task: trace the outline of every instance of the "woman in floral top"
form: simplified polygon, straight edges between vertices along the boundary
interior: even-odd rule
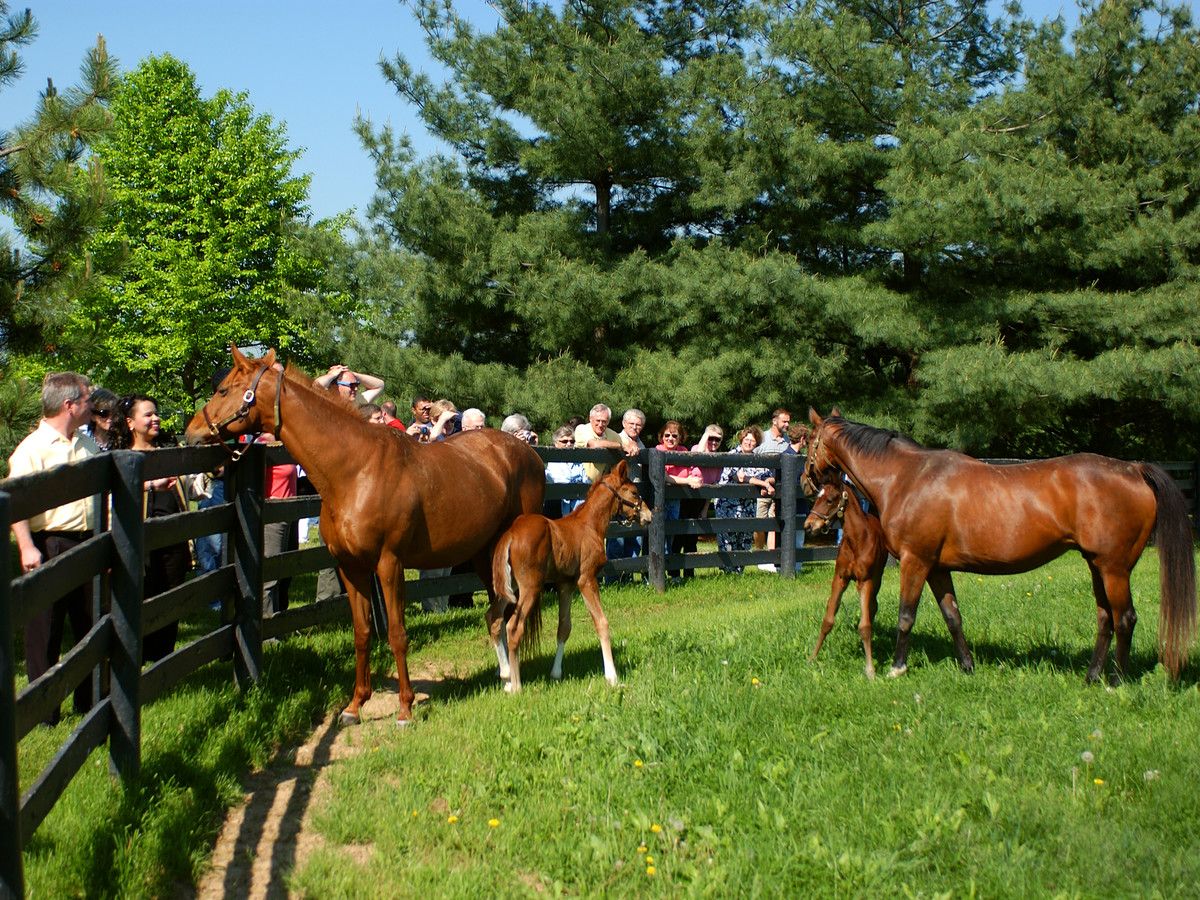
[[[773,496],[775,491],[775,479],[770,468],[750,467],[725,467],[720,475],[719,484],[750,484],[758,486],[762,495]],[[752,497],[721,497],[716,502],[716,517],[720,519],[755,518],[756,499]],[[726,533],[722,532],[717,535],[718,549],[723,552],[748,551],[752,547],[753,535],[749,532]],[[733,453],[753,454],[762,439],[762,432],[757,426],[751,425],[741,430],[737,436],[737,445]],[[723,565],[722,571],[741,573],[743,566]]]

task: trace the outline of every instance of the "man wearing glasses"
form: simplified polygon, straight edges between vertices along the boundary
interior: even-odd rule
[[[74,372],[58,372],[45,376],[42,391],[43,418],[37,429],[25,438],[9,458],[9,477],[18,477],[83,460],[100,452],[91,437],[80,429],[91,420],[90,385],[88,379]],[[93,527],[91,498],[82,498],[12,524],[23,574],[32,572],[45,562],[73,548],[89,538]],[[72,590],[26,622],[24,637],[27,673],[31,683],[54,665],[59,659],[65,621],[69,617],[75,641],[81,639],[91,629],[90,582]],[[90,682],[89,678],[74,689],[74,709],[77,714],[85,713],[90,705]],[[56,709],[45,724],[56,724],[60,715]]]
[[[328,390],[336,390],[341,397],[357,403],[371,402],[384,390],[384,381],[376,376],[355,372],[342,363],[330,367],[329,371],[313,380],[314,386]]]

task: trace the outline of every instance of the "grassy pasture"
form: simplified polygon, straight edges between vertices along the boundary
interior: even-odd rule
[[[332,790],[317,801],[315,823],[325,843],[291,877],[292,890],[306,896],[761,895],[1191,896],[1200,880],[1197,664],[1185,670],[1182,688],[1171,688],[1155,660],[1157,561],[1150,551],[1133,576],[1139,615],[1131,681],[1113,690],[1082,683],[1096,627],[1087,571],[1076,555],[1024,576],[955,578],[977,673],[961,675],[937,607],[924,596],[906,677],[866,682],[856,630],[857,601],[850,596],[817,663],[807,662],[828,592],[829,566],[812,566],[792,585],[762,574],[702,577],[661,597],[637,587],[604,591],[623,685],[609,690],[601,678],[598,642],[579,600],[562,683],[548,682],[555,614],[547,609],[542,651],[523,668],[526,690],[515,698],[500,691],[478,610],[438,616],[411,613],[412,664],[451,672],[440,697],[422,706],[411,730],[370,722],[352,734],[364,752],[333,769]],[[29,886],[35,894],[162,895],[191,884],[246,769],[267,764],[275,747],[299,740],[317,716],[345,700],[353,675],[348,628],[307,635],[268,650],[268,674],[261,688],[239,697],[222,670],[172,694],[146,713],[146,783],[125,795],[110,783],[99,755],[38,833],[26,857]],[[889,568],[877,624],[876,663],[886,671],[896,619],[896,571]],[[48,732],[22,744],[22,762],[48,750]],[[376,671],[388,665],[389,653],[376,649]]]

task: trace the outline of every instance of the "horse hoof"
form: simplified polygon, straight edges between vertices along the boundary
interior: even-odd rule
[[[552,670],[549,674],[552,679],[557,681],[562,679],[563,675],[561,671],[557,672],[557,673]]]
[[[874,680],[876,676],[875,670],[873,666],[868,666],[864,668],[865,676],[870,680]]]
[[[396,727],[401,728],[406,728],[412,725],[414,721],[410,718],[404,719],[397,718],[395,721]]]
[[[510,679],[504,682],[504,691],[508,693],[514,693],[515,691],[514,687]]]
[[[896,678],[905,674],[907,670],[907,665],[902,666],[894,666],[889,670],[888,675],[889,678]]]
[[[360,724],[361,720],[359,715],[355,713],[351,713],[347,711],[343,711],[339,717],[339,725],[343,727]]]

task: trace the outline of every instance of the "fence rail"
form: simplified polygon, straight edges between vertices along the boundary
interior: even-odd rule
[[[127,780],[141,770],[141,709],[208,663],[233,656],[235,678],[243,684],[257,680],[262,664],[262,642],[349,617],[341,598],[302,605],[264,618],[261,602],[263,582],[319,570],[333,563],[324,545],[263,556],[263,525],[320,515],[319,496],[267,502],[264,491],[265,464],[290,461],[284,449],[254,446],[227,478],[227,504],[143,521],[143,481],[212,470],[228,460],[222,448],[178,448],[146,454],[121,451],[43,473],[0,482],[0,836],[0,896],[23,896],[22,850],[93,750],[108,743],[110,770]],[[648,529],[612,524],[608,537],[641,536],[647,547],[644,555],[610,560],[604,569],[607,577],[641,573],[658,592],[667,588],[666,571],[775,563],[782,578],[794,578],[796,562],[833,557],[837,548],[796,548],[804,510],[798,489],[799,457],[732,454],[665,453],[650,449],[631,461],[632,470],[656,512]],[[71,590],[89,582],[94,584],[94,627],[49,671],[16,693],[14,635],[33,617]],[[777,472],[777,514],[774,518],[666,519],[667,502],[685,499],[756,498],[759,490],[744,484],[687,488],[666,482],[665,465],[682,462],[707,467],[770,467]],[[11,577],[10,525],[48,509],[94,495],[101,528],[91,538],[28,574]],[[227,559],[221,567],[152,598],[143,598],[143,563],[150,550],[215,533],[226,534]],[[23,796],[19,794],[18,742],[57,708],[91,673],[93,706]],[[147,667],[142,667],[142,635],[200,611],[215,597],[228,597],[220,626]],[[778,550],[667,554],[668,538],[680,535],[763,532],[778,534]],[[407,602],[482,588],[474,573],[406,581]],[[1200,462],[1161,463],[1183,489],[1196,522]],[[544,461],[614,462],[620,456],[612,451],[538,449]],[[547,484],[547,500],[583,498],[587,484]]]

